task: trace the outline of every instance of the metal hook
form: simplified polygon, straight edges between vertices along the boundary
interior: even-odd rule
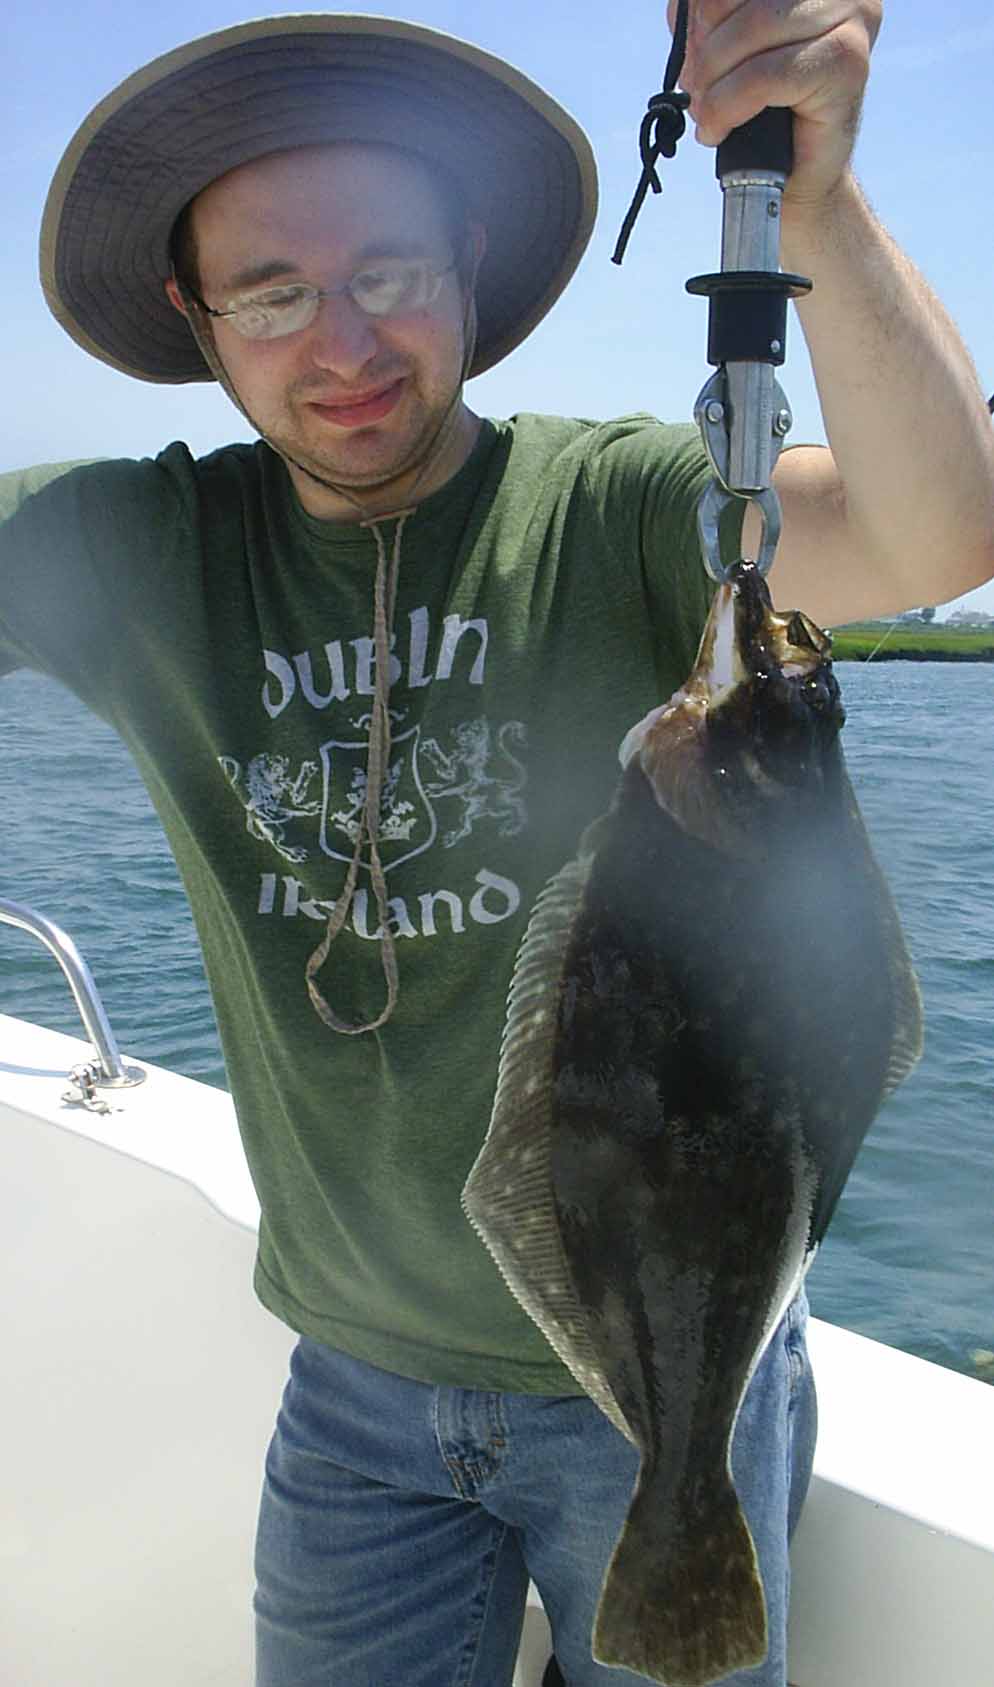
[[[724,566],[721,560],[719,528],[721,516],[727,507],[741,495],[727,491],[715,480],[711,480],[698,504],[697,521],[702,554],[708,573],[718,584],[723,583],[734,565]],[[775,490],[771,486],[740,498],[744,502],[751,502],[759,509],[763,523],[761,540],[755,562],[758,573],[765,577],[771,567],[780,538],[782,519],[780,500]]]

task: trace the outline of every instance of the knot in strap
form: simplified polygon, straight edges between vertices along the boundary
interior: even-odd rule
[[[641,177],[622,227],[612,259],[615,264],[621,264],[632,230],[649,188],[657,195],[662,190],[655,166],[660,157],[672,158],[686,127],[686,113],[691,97],[676,88],[685,61],[689,15],[689,0],[678,0],[671,49],[664,72],[662,91],[650,97],[639,131],[639,150],[643,168]]]
[[[644,171],[649,173],[654,192],[661,192],[661,186],[655,171],[655,164],[660,156],[671,158],[675,155],[677,145],[686,128],[686,113],[691,96],[681,91],[673,90],[652,95],[640,127],[639,146]]]
[[[640,126],[639,147],[643,170],[631,204],[625,218],[611,261],[620,266],[634,225],[650,187],[655,194],[661,193],[661,183],[655,168],[660,157],[672,158],[686,127],[686,113],[691,97],[682,91],[668,90],[652,95]]]

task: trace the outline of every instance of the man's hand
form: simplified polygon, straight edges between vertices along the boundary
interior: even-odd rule
[[[690,0],[687,52],[680,84],[692,97],[690,111],[702,143],[716,146],[729,132],[768,106],[792,108],[794,115],[794,166],[785,197],[785,214],[810,212],[831,197],[847,170],[857,131],[871,51],[882,20],[882,0]],[[676,17],[676,0],[667,0],[671,30]]]

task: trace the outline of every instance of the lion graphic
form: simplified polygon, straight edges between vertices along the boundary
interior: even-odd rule
[[[457,724],[451,735],[449,751],[444,750],[435,738],[422,741],[422,755],[438,777],[424,786],[425,794],[431,799],[454,799],[459,806],[458,823],[441,838],[446,848],[469,836],[479,820],[497,821],[500,837],[519,835],[527,823],[527,809],[522,794],[528,773],[510,746],[523,750],[526,743],[526,727],[519,721],[506,722],[493,733],[485,717]],[[502,778],[487,770],[498,757],[510,766],[510,776]]]
[[[283,858],[296,865],[308,859],[310,852],[302,845],[288,842],[287,833],[294,821],[320,815],[322,798],[307,795],[313,780],[320,772],[317,762],[305,760],[296,774],[292,774],[288,756],[274,753],[261,753],[250,760],[244,770],[234,758],[223,756],[218,760],[246,810],[246,825],[250,835],[271,844]]]

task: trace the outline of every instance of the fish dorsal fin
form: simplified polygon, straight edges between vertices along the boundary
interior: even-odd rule
[[[584,1311],[576,1293],[560,1238],[551,1178],[551,1140],[555,1108],[554,1070],[558,1001],[564,954],[590,869],[588,855],[568,863],[546,886],[536,901],[514,968],[501,1047],[495,1097],[487,1136],[463,1190],[462,1203],[468,1218],[493,1257],[507,1285],[584,1390],[628,1439],[632,1435],[602,1372],[590,1341]]]
[[[886,878],[880,866],[847,773],[843,767],[844,791],[848,820],[875,883],[877,902],[893,995],[893,1030],[880,1102],[880,1106],[909,1075],[921,1057],[924,1038],[924,1015],[921,991],[903,932],[898,911]]]
[[[924,1013],[921,991],[895,910],[891,902],[890,909],[888,955],[895,1006],[895,1025],[884,1082],[882,1101],[886,1100],[908,1076],[920,1059],[924,1044]]]

